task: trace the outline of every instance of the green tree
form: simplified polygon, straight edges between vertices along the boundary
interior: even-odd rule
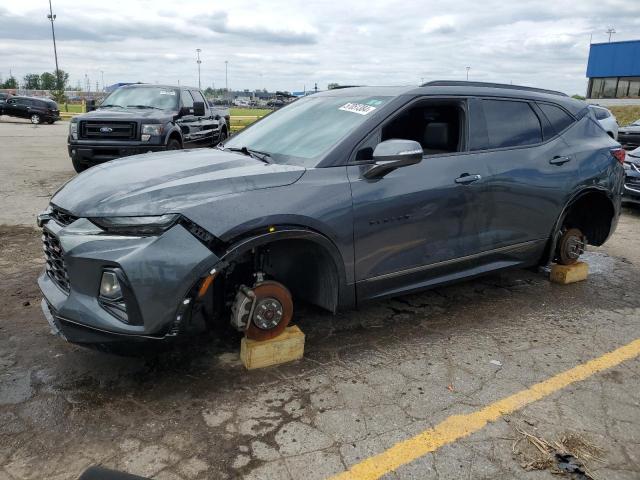
[[[329,83],[327,87],[328,90],[334,89],[339,87],[340,85],[337,83]]]
[[[24,76],[23,81],[23,86],[25,89],[36,90],[40,89],[40,75],[31,73]]]
[[[48,90],[52,90],[52,91],[57,89],[57,85],[55,72],[45,72],[40,75],[40,85],[41,89]],[[60,89],[64,91],[68,83],[69,78],[69,74],[63,71],[64,70],[59,70],[60,80]]]
[[[7,89],[17,89],[18,87],[18,83],[15,77],[11,76],[2,83],[0,83],[0,88]]]
[[[56,79],[55,74],[49,72],[45,72],[41,74],[40,79],[40,84],[42,89],[47,90],[52,90],[56,88]]]

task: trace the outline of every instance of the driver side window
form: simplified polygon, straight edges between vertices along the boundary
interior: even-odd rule
[[[354,160],[358,162],[373,161],[373,151],[380,142],[393,139],[415,140],[423,147],[423,156],[447,154],[464,151],[465,127],[465,113],[464,104],[459,100],[429,100],[415,103],[405,109],[378,128],[363,141],[358,148]]]
[[[187,90],[183,90],[181,95],[182,103],[183,107],[188,108],[192,111],[193,109],[193,104],[194,102],[192,97],[189,91]]]
[[[392,139],[402,139],[413,140],[421,144],[425,156],[432,155],[440,155],[463,151],[464,111],[459,101],[426,101],[411,106],[382,128],[381,141]]]

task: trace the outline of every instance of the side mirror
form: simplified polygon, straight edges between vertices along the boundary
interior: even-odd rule
[[[200,102],[196,101],[195,103],[194,101],[193,112],[194,116],[201,117],[205,115],[205,107],[204,102]]]
[[[381,178],[390,172],[398,168],[417,164],[422,160],[423,154],[422,146],[417,142],[412,140],[396,139],[391,139],[379,143],[374,150],[373,155],[373,165],[362,175],[367,179],[372,179]]]

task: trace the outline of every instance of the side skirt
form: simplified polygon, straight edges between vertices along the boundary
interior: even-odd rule
[[[516,244],[462,257],[381,275],[360,281],[356,285],[358,303],[415,292],[483,275],[507,268],[526,267],[537,264],[543,252],[548,239],[539,239]]]

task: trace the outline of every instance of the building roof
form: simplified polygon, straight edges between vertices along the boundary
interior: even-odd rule
[[[640,76],[640,40],[614,42],[591,44],[590,49],[586,75],[588,78],[611,77]]]

